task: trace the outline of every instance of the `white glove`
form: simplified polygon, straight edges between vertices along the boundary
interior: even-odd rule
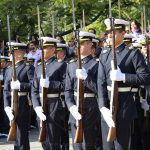
[[[40,78],[40,86],[42,87],[49,88],[49,78],[47,76],[46,79]]]
[[[8,106],[6,108],[5,106],[5,111],[10,121],[11,122],[14,118],[13,111],[12,113],[12,108]]]
[[[3,75],[0,75],[0,81],[3,81]]]
[[[20,90],[20,84],[19,80],[15,80],[17,81],[11,81],[11,89],[14,90]]]
[[[73,117],[77,120],[81,120],[82,116],[81,115],[78,111],[78,109],[76,105],[74,105],[70,107],[69,110]]]
[[[146,111],[150,110],[149,109],[149,105],[146,100],[143,99],[141,102],[141,108]]]
[[[100,109],[102,116],[103,114],[103,117],[109,127],[109,128],[114,127],[115,127],[115,124],[113,120],[112,119],[111,113],[109,109],[105,107],[103,107]]]
[[[110,73],[110,79],[113,81],[125,81],[125,74],[121,72],[120,68],[118,66],[117,70],[111,70]]]
[[[40,120],[45,121],[46,119],[46,117],[44,113],[43,114],[43,110],[41,106],[38,106],[34,108],[35,111],[37,115],[40,119]]]
[[[83,67],[82,69],[76,69],[76,77],[80,79],[85,80],[87,77],[88,76],[86,71]]]

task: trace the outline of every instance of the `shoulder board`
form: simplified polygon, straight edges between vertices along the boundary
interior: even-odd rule
[[[28,62],[26,62],[26,65],[30,65],[30,63]]]
[[[62,59],[58,59],[57,62],[62,62],[63,60]]]
[[[76,61],[78,59],[72,59],[68,62],[71,63],[72,63]]]
[[[101,60],[98,58],[96,58],[96,61],[99,62]]]
[[[101,53],[101,54],[105,54],[109,52],[111,50],[107,48],[108,49],[103,49]]]
[[[40,62],[36,65],[41,65],[41,62]]]

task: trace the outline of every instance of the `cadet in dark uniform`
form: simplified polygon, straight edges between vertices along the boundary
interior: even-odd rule
[[[81,119],[82,118],[83,118],[83,122],[84,130],[83,128],[84,135],[84,139],[83,143],[75,144],[73,145],[75,150],[83,150],[81,149],[90,150],[95,150],[96,148],[97,136],[99,120],[99,112],[97,100],[96,96],[97,94],[97,79],[96,81],[97,75],[98,63],[93,58],[91,54],[92,40],[92,39],[95,35],[92,33],[84,32],[80,32],[80,52],[82,61],[82,65],[83,69],[77,69],[77,60],[73,60],[75,61],[69,63],[67,67],[66,75],[65,94],[65,100],[68,108],[70,112],[69,122],[71,126],[71,132],[73,141],[74,140],[76,129],[76,121]],[[83,113],[84,111],[83,117],[78,111],[76,99],[77,93],[77,78],[84,80],[84,104],[84,108]]]
[[[65,99],[64,92],[61,92],[60,97],[60,98],[62,102],[63,110],[62,121],[61,119],[62,124],[61,137],[61,144],[62,146],[61,145],[62,148],[60,149],[65,150],[69,150],[69,131],[68,126],[69,112],[65,102]],[[66,44],[58,43],[57,44],[56,57],[58,62],[61,63],[68,63],[69,59],[67,58],[66,53],[68,46]]]
[[[46,142],[43,142],[42,145],[44,150],[60,150],[61,148],[61,131],[63,128],[62,123],[61,125],[63,110],[62,103],[60,97],[60,93],[64,91],[65,80],[66,64],[67,63],[60,63],[57,61],[55,56],[54,56],[57,44],[55,43],[60,42],[56,39],[47,37],[42,37],[43,41],[44,60],[45,62],[46,79],[41,78],[42,68],[40,64],[37,67],[35,71],[34,82],[33,81],[32,93],[31,91],[33,106],[39,119],[45,121],[46,119],[47,127],[47,137]],[[47,94],[48,104],[47,108],[48,108],[46,117],[43,112],[40,100],[41,87],[43,87],[47,88],[48,93]]]
[[[67,58],[67,56],[68,46],[66,44],[58,43],[57,44],[56,57],[58,61],[61,61],[59,62],[63,61],[67,63],[69,62],[69,58]]]
[[[150,75],[147,67],[145,63],[144,59],[139,50],[134,50],[130,51],[126,46],[123,40],[125,32],[125,26],[129,23],[120,19],[115,19],[115,47],[117,57],[118,69],[111,71],[112,50],[108,47],[103,49],[100,57],[100,61],[98,71],[98,94],[99,108],[102,114],[101,121],[103,149],[106,150],[129,150],[130,146],[130,142],[131,126],[132,120],[137,117],[136,109],[133,97],[133,92],[135,92],[139,89],[135,88],[135,86],[143,84],[148,84]],[[116,125],[112,119],[110,111],[110,104],[111,86],[112,80],[118,81],[118,99],[119,103],[118,108]],[[113,142],[106,142],[109,127],[113,127],[116,126],[117,136],[116,140]],[[108,40],[111,46],[112,44],[112,36],[111,32],[109,28]],[[105,24],[110,28],[110,20],[106,18]]]
[[[9,123],[8,116],[7,118],[5,111],[4,112],[4,107],[3,92],[4,85],[5,75],[5,71],[9,64],[10,64],[9,61],[9,57],[5,56],[0,56],[0,64],[1,62],[0,67],[0,138],[6,138],[9,130]]]
[[[15,43],[11,42],[11,46],[14,46],[15,65],[17,80],[18,81],[12,81],[12,67],[9,67],[6,72],[6,76],[4,86],[4,105],[6,113],[7,114],[10,121],[12,121],[14,117],[13,115],[12,108],[11,89],[19,90],[18,94],[19,98],[19,102],[18,115],[16,120],[17,126],[17,135],[16,140],[14,145],[14,149],[17,150],[28,150],[30,149],[29,142],[28,134],[29,116],[29,107],[28,100],[27,96],[31,89],[31,86],[34,75],[34,67],[31,65],[26,65],[24,61],[23,62],[23,58],[25,51],[26,45],[22,43]]]
[[[141,149],[137,146],[136,147],[135,145],[136,149],[143,150],[149,150],[150,148],[150,141],[149,143],[150,135],[150,113],[149,115],[150,106],[149,108],[150,103],[150,99],[148,95],[149,93],[150,85],[145,86],[143,85],[141,86],[140,87],[139,95],[140,97],[140,106],[139,110],[141,113],[139,114],[141,114],[138,119],[139,121],[139,125],[140,125],[138,130],[136,131],[139,132],[140,132],[141,138],[139,142],[137,139],[137,143],[134,144],[139,145],[140,142],[142,146]],[[148,35],[139,35],[138,42],[140,45],[141,43],[141,48],[140,50],[142,54],[144,57],[146,63],[150,72],[150,63],[148,53],[149,39]]]

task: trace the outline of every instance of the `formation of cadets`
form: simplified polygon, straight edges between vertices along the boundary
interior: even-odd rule
[[[113,42],[112,31],[109,27],[110,25],[110,19],[105,19],[106,31],[102,33],[100,39],[95,37],[96,31],[92,28],[87,31],[80,31],[79,35],[81,60],[82,64],[82,69],[77,69],[77,50],[75,38],[70,38],[67,45],[62,37],[53,38],[48,35],[47,37],[42,37],[43,43],[42,50],[39,45],[38,35],[34,35],[35,38],[27,45],[23,43],[11,42],[14,51],[15,61],[15,66],[17,77],[17,81],[12,81],[11,53],[8,50],[8,54],[1,52],[0,61],[0,79],[1,83],[0,96],[0,138],[6,138],[9,131],[9,124],[14,118],[12,107],[13,102],[11,95],[11,90],[18,90],[19,101],[18,114],[16,119],[17,127],[17,136],[14,145],[14,150],[30,150],[29,131],[30,126],[35,127],[40,126],[38,119],[46,122],[46,140],[41,143],[44,150],[69,150],[69,131],[71,134],[72,141],[74,141],[76,130],[76,122],[82,118],[83,122],[83,128],[84,138],[82,143],[73,144],[73,150],[150,150],[150,133],[149,106],[150,102],[149,87],[150,83],[149,42],[149,34],[142,34],[140,27],[136,21],[131,21],[131,29],[127,31],[127,27],[129,27],[129,22],[119,19],[114,19],[115,37],[115,48],[118,66],[117,70],[112,70],[111,66],[112,54],[112,47]],[[118,85],[118,110],[115,124],[110,112],[110,102],[112,87],[112,81],[117,81]],[[84,80],[84,112],[82,116],[79,112],[77,105],[77,78]],[[41,98],[41,88],[47,88],[47,115],[43,113]],[[108,129],[112,127],[116,127],[117,134],[114,142],[107,142]],[[46,77],[42,78],[41,56],[44,51],[44,57]]]

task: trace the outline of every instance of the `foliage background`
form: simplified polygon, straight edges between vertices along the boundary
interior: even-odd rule
[[[12,38],[16,38],[18,35],[22,41],[27,41],[32,33],[38,33],[37,20],[37,4],[40,8],[41,26],[44,35],[49,34],[47,33],[52,33],[52,22],[54,22],[55,34],[60,35],[58,34],[65,35],[66,39],[70,38],[72,31],[73,26],[72,21],[72,11],[71,0],[27,0],[29,1],[21,0],[1,0],[0,3],[0,40],[5,39],[7,42],[7,13],[10,17],[11,31]],[[85,18],[86,30],[91,27],[95,28],[97,32],[97,38],[101,32],[105,30],[104,19],[108,17],[109,11],[108,0],[75,0],[75,9],[77,26],[81,27],[83,8],[85,13]],[[139,22],[141,22],[141,12],[143,12],[143,5],[146,9],[146,14],[147,26],[149,25],[150,17],[150,5],[149,0],[120,0],[121,10],[120,9],[121,14],[121,18],[129,21],[135,19]],[[118,0],[112,0],[112,9],[113,17],[117,18],[119,15]]]

